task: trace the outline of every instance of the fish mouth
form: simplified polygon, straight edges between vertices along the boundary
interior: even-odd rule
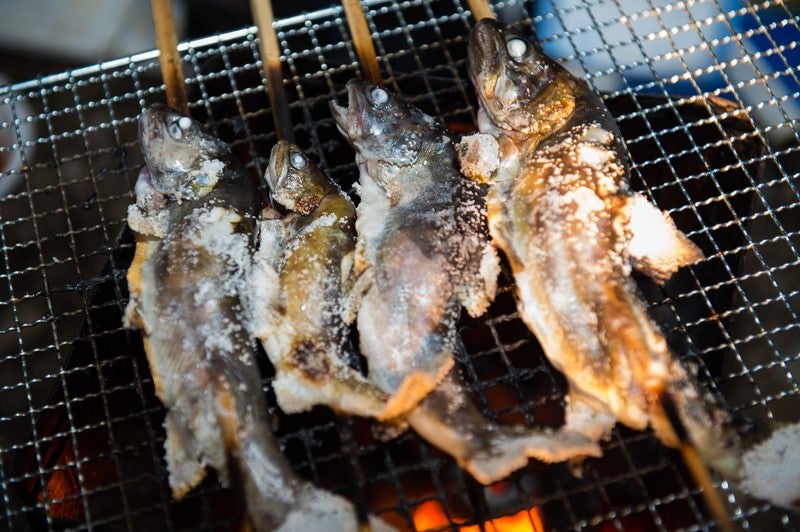
[[[352,141],[356,141],[362,136],[363,126],[363,118],[366,105],[368,105],[365,94],[371,84],[364,80],[356,79],[352,79],[347,82],[346,88],[348,101],[346,107],[340,106],[336,100],[331,100],[330,105],[331,113],[335,120],[338,128],[342,134]]]
[[[281,140],[273,146],[270,154],[270,158],[267,167],[264,178],[272,194],[275,193],[281,180],[285,177],[288,170],[287,163],[292,146],[288,141]]]
[[[470,77],[477,90],[478,96],[482,99],[494,97],[498,80],[503,67],[503,62],[511,60],[506,56],[506,40],[503,24],[491,19],[483,19],[475,24],[471,32],[468,47],[468,68]]]
[[[166,133],[164,129],[164,125],[169,108],[163,104],[157,103],[149,106],[140,114],[138,122],[139,128],[139,139],[140,147],[144,160],[145,164],[148,168],[151,179],[155,188],[159,186],[158,179],[153,179],[153,175],[157,174],[158,158],[162,151],[162,147]]]
[[[159,141],[163,136],[163,130],[162,125],[165,121],[165,117],[168,109],[165,105],[157,103],[149,106],[139,115],[139,141],[142,146],[147,146],[156,141]]]

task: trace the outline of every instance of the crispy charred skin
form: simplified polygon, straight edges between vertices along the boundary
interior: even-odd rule
[[[481,192],[477,185],[462,179],[454,165],[455,154],[453,145],[443,129],[433,119],[381,88],[360,79],[348,82],[349,105],[347,110],[332,102],[332,112],[339,128],[355,148],[360,172],[360,179],[355,268],[359,279],[354,293],[363,295],[357,318],[362,352],[369,363],[369,379],[392,397],[381,417],[394,417],[412,408],[443,379],[452,366],[456,324],[462,305],[473,315],[480,315],[494,296],[498,260],[486,239]]]
[[[129,223],[138,234],[137,257],[128,275],[132,296],[127,312],[128,324],[140,327],[158,396],[166,406],[166,456],[173,496],[180,498],[204,477],[206,465],[215,468],[224,484],[230,483],[229,467],[243,484],[248,513],[256,530],[280,530],[297,525],[298,513],[339,530],[355,529],[356,523],[350,503],[307,485],[294,474],[282,455],[266,419],[266,406],[251,339],[240,323],[243,270],[248,264],[258,203],[255,188],[222,142],[205,132],[197,122],[164,106],[148,108],[140,117],[140,141],[147,165],[136,186],[137,202],[129,211]]]
[[[376,415],[383,407],[386,396],[373,386],[358,372],[350,368],[345,357],[348,329],[344,319],[345,294],[351,289],[353,253],[355,246],[355,208],[349,198],[310,160],[294,145],[281,140],[273,149],[265,178],[271,190],[273,199],[290,212],[282,218],[262,221],[261,267],[276,271],[278,291],[267,304],[266,315],[260,318],[259,336],[276,370],[273,384],[280,407],[290,413],[308,409],[317,404],[324,404],[338,410],[365,416]]]
[[[536,44],[498,22],[483,20],[474,27],[469,44],[469,71],[480,101],[479,128],[496,141],[500,163],[489,178],[488,217],[493,240],[509,259],[517,285],[518,303],[523,319],[540,340],[550,361],[565,374],[570,386],[568,425],[600,438],[616,420],[639,430],[651,426],[664,443],[675,447],[678,443],[658,399],[660,393],[670,393],[695,445],[712,465],[732,475],[738,469],[737,440],[728,415],[703,395],[682,366],[671,355],[664,338],[648,314],[630,274],[631,264],[661,281],[680,267],[703,257],[701,251],[676,229],[671,220],[639,195],[632,193],[628,184],[629,168],[619,131],[604,105],[588,86],[544,55]]]

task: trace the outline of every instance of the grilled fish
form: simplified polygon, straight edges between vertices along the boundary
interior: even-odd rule
[[[676,270],[704,257],[700,249],[678,230],[670,218],[629,187],[629,165],[617,125],[597,95],[590,88],[544,54],[537,44],[497,21],[481,20],[472,30],[468,53],[469,73],[479,98],[479,134],[460,146],[468,175],[490,183],[487,211],[492,239],[509,260],[515,278],[518,304],[523,320],[538,337],[550,362],[564,373],[569,383],[567,425],[596,439],[604,436],[616,420],[637,430],[650,426],[667,446],[680,444],[659,398],[664,393],[672,403],[693,444],[708,464],[735,480],[742,472],[742,441],[731,415],[700,389],[693,376],[671,354],[664,337],[648,314],[630,273],[632,266],[662,282]],[[494,151],[495,161],[480,155]]]
[[[518,303],[524,321],[538,337],[550,361],[567,376],[570,387],[568,417],[570,422],[587,421],[583,428],[598,437],[608,429],[596,422],[617,420],[640,430],[651,424],[662,439],[677,445],[655,396],[677,379],[685,380],[684,371],[675,363],[663,337],[649,317],[630,275],[631,247],[641,255],[649,242],[659,242],[661,235],[669,239],[663,250],[671,260],[658,260],[645,254],[640,264],[652,264],[657,278],[667,277],[674,267],[699,259],[703,255],[673,224],[642,197],[632,193],[628,186],[628,164],[617,127],[598,97],[584,84],[544,55],[533,42],[497,22],[482,20],[473,29],[469,45],[469,71],[480,101],[479,128],[498,142],[499,164],[490,184],[488,215],[493,242],[507,255],[517,284]],[[613,416],[577,416],[585,404]],[[639,224],[636,215],[642,216],[650,224]]]
[[[381,88],[363,80],[348,83],[349,105],[346,110],[333,103],[332,109],[340,129],[354,145],[361,173],[358,236],[354,266],[360,277],[356,285],[367,279],[368,285],[352,289],[366,292],[359,304],[355,303],[362,349],[369,363],[369,379],[386,393],[395,395],[381,417],[401,416],[419,435],[449,454],[481,483],[493,483],[526,464],[529,457],[558,462],[576,454],[599,455],[599,448],[588,438],[575,432],[497,425],[488,421],[470,400],[453,365],[453,355],[464,348],[454,327],[462,304],[474,317],[483,313],[494,295],[499,265],[486,236],[481,190],[456,173],[454,147],[444,130],[430,117]]]
[[[166,407],[166,457],[173,497],[180,498],[204,478],[207,465],[216,470],[223,484],[231,484],[232,476],[242,484],[249,516],[257,530],[294,530],[304,526],[354,531],[358,524],[351,504],[339,497],[318,489],[297,477],[286,462],[270,429],[253,344],[241,322],[244,271],[248,270],[259,203],[255,188],[226,145],[208,133],[193,119],[163,106],[151,106],[140,117],[140,141],[146,165],[136,186],[136,203],[130,207],[129,223],[137,234],[136,256],[128,274],[131,297],[125,322],[141,331],[157,394]]]
[[[272,384],[279,404],[286,413],[299,412],[320,404],[355,415],[376,416],[385,404],[386,396],[349,365],[346,355],[348,328],[344,320],[344,296],[352,286],[352,266],[355,243],[355,208],[349,198],[298,147],[281,140],[273,149],[265,177],[274,200],[289,212],[284,217],[261,221],[260,244],[254,275],[258,278],[251,283],[258,295],[252,305],[261,315],[255,318],[256,332],[277,372]]]
[[[346,109],[331,101],[332,112],[340,130],[354,147],[360,172],[358,217],[356,227],[358,236],[354,265],[357,282],[353,292],[358,309],[357,320],[361,350],[369,364],[369,379],[391,397],[381,417],[393,417],[408,411],[432,390],[452,368],[457,322],[462,304],[473,317],[482,314],[495,295],[498,258],[484,234],[481,192],[478,186],[462,178],[455,167],[454,145],[445,132],[432,118],[393,96],[385,89],[363,80],[351,80],[347,86],[349,103]]]

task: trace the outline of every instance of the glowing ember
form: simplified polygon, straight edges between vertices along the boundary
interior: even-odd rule
[[[449,519],[441,505],[438,501],[432,500],[424,503],[416,508],[413,517],[415,528],[421,532],[449,528],[456,524],[460,532],[480,532],[482,528],[478,525],[460,526]],[[538,508],[534,507],[515,514],[489,520],[483,524],[483,529],[489,532],[544,532],[544,527]]]

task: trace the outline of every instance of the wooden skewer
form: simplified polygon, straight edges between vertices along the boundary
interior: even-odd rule
[[[363,75],[372,82],[376,84],[382,84],[383,82],[374,46],[368,26],[365,14],[359,0],[342,0],[342,4],[345,12],[346,17]]]
[[[481,20],[487,18],[495,19],[496,17],[488,1],[489,0],[467,0],[469,6],[471,10],[476,21]]]
[[[280,60],[281,54],[279,44],[273,23],[274,19],[271,0],[249,0],[255,23],[258,29],[260,44],[259,48],[264,64],[264,68],[268,85],[268,95],[271,106],[276,135],[279,140],[287,140],[294,143],[294,135],[287,97],[283,85],[282,68]]]
[[[160,53],[159,59],[162,76],[166,87],[166,99],[169,106],[188,113],[187,94],[180,57],[177,48],[177,38],[171,4],[171,0],[151,0],[151,7],[153,15],[156,37],[156,43]]]
[[[690,440],[687,432],[678,414],[676,406],[669,395],[663,391],[658,395],[663,410],[679,442],[679,449],[685,464],[701,489],[707,506],[720,528],[725,532],[734,532],[726,506],[719,492],[713,484],[711,476],[706,466],[700,457],[698,451]]]

